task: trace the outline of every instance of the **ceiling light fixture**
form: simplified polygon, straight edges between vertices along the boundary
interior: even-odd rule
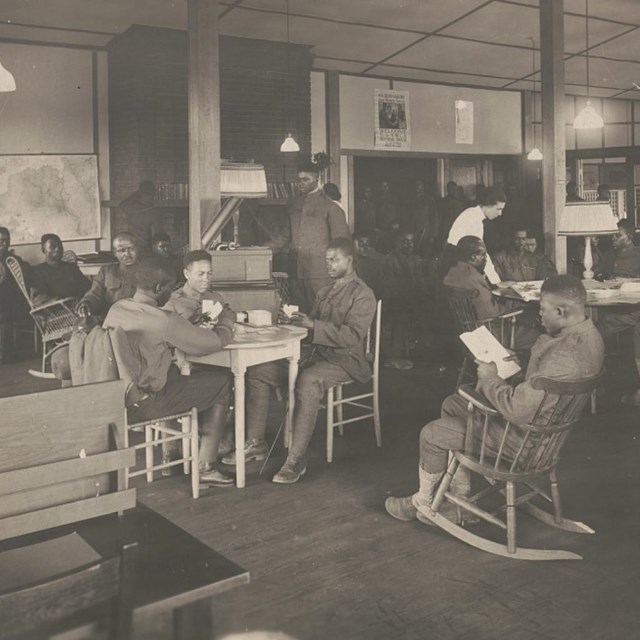
[[[605,127],[603,119],[592,106],[589,97],[590,86],[589,81],[589,11],[588,6],[589,0],[585,0],[585,13],[586,35],[586,69],[587,91],[587,100],[585,106],[575,118],[573,124],[576,129],[597,129]]]
[[[285,81],[285,99],[286,103],[285,108],[287,111],[287,120],[289,120],[289,103],[288,105],[289,91],[288,89],[290,80],[290,53],[289,49],[290,45],[290,13],[289,0],[286,0],[286,22],[287,44],[287,49],[286,53],[287,59],[287,73]],[[299,152],[300,148],[290,131],[280,147],[280,151],[284,153],[290,153]]]
[[[16,86],[15,79],[12,73],[10,72],[0,63],[0,92],[12,92],[16,90]]]
[[[533,87],[533,117],[532,121],[533,135],[533,140],[534,146],[527,155],[527,159],[533,161],[539,161],[543,159],[543,153],[537,148],[536,143],[536,81],[535,74],[536,76],[535,61],[535,41],[533,37],[531,37],[532,55],[532,65]]]

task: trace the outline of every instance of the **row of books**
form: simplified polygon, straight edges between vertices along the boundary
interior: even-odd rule
[[[267,185],[267,198],[287,199],[291,197],[296,193],[295,188],[296,182],[290,182],[286,183],[284,182],[269,182]]]

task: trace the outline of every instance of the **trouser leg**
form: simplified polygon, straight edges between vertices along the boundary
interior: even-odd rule
[[[271,394],[271,390],[283,383],[286,378],[285,368],[281,362],[271,362],[254,366],[249,368],[246,375],[247,395],[247,440],[264,441]]]
[[[296,459],[304,457],[315,427],[319,406],[325,395],[328,388],[342,382],[347,382],[351,380],[348,374],[340,367],[325,361],[318,361],[302,371],[298,377],[296,385],[296,404],[293,428],[292,441],[289,453],[289,457]]]

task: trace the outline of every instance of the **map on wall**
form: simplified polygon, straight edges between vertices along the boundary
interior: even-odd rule
[[[10,229],[12,245],[39,243],[43,233],[55,233],[65,240],[95,239],[100,237],[100,204],[96,155],[17,155],[13,156],[0,156],[0,225]]]

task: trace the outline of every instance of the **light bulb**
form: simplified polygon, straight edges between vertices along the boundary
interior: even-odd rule
[[[576,117],[573,124],[576,129],[596,129],[605,127],[603,119],[595,110],[591,105],[590,99],[589,101],[588,99],[585,106]]]
[[[541,151],[536,147],[535,147],[527,154],[527,159],[533,161],[539,161],[543,159],[543,155]]]
[[[288,134],[281,146],[280,149],[281,152],[299,152],[300,148],[298,144],[293,137],[291,133]]]
[[[16,90],[16,85],[14,77],[8,70],[3,67],[0,62],[0,92],[11,92]]]

